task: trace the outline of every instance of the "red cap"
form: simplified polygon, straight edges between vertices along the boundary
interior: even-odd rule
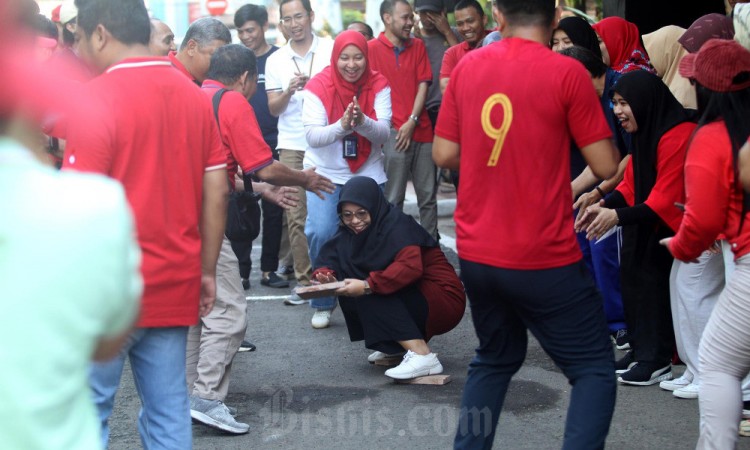
[[[60,4],[52,10],[51,14],[51,18],[52,22],[59,23],[60,21],[60,12],[62,5],[63,4]]]
[[[711,39],[704,44],[697,53],[688,54],[684,56],[680,63],[679,68],[680,75],[686,78],[694,79],[703,86],[715,92],[730,92],[742,90],[750,87],[750,52],[734,40],[716,39]],[[737,76],[744,73],[747,75],[740,80],[734,80]]]

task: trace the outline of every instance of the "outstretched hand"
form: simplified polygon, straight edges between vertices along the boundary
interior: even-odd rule
[[[270,185],[262,194],[264,200],[271,202],[284,209],[289,209],[298,205],[299,198],[297,194],[298,191],[296,187],[278,186]]]
[[[328,178],[316,173],[315,171],[316,167],[312,167],[302,171],[306,176],[306,182],[304,186],[306,190],[314,193],[323,200],[325,200],[323,193],[333,193],[335,189],[334,183]]]
[[[349,297],[356,297],[364,295],[365,289],[365,284],[364,280],[354,279],[348,278],[344,280],[345,286],[336,290],[336,294]]]
[[[601,206],[601,202],[599,204],[592,205],[586,208],[585,213],[576,222],[575,228],[577,232],[586,231],[586,235],[587,239],[599,239],[612,228],[618,224],[619,219],[615,210]]]

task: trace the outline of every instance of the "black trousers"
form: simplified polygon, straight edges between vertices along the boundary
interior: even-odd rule
[[[364,340],[367,348],[389,354],[399,353],[405,351],[397,341],[417,339],[424,339],[428,310],[427,301],[415,284],[393,294],[387,295],[372,294],[354,298],[342,296],[338,298],[344,315],[351,342]]]
[[[261,240],[262,246],[260,262],[262,272],[269,272],[276,271],[278,267],[282,230],[282,221],[284,210],[280,207],[271,202],[261,199],[262,223],[262,231]],[[248,279],[252,268],[251,254],[253,241],[232,241],[231,245],[239,261],[240,274],[243,279]],[[279,160],[278,152],[275,148],[277,142],[267,142],[271,148],[274,160]]]
[[[622,301],[631,346],[636,361],[664,366],[670,362],[673,354],[674,335],[671,314],[669,281],[673,258],[667,249],[658,243],[660,239],[671,235],[663,225],[646,235],[643,229],[636,225],[623,226],[623,243],[621,251],[621,264],[620,269]]]

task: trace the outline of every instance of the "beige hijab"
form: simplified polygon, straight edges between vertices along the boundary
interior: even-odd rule
[[[679,74],[679,61],[689,52],[677,41],[686,30],[677,26],[669,25],[648,34],[643,35],[644,46],[658,75],[669,88],[672,93],[685,108],[697,109],[695,89],[688,80]]]
[[[734,39],[747,49],[750,50],[750,3],[738,3],[734,6],[733,25],[734,23],[735,34]]]

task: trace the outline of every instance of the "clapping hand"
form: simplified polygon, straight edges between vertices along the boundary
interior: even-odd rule
[[[356,96],[355,96],[352,101],[347,107],[341,120],[341,124],[342,128],[348,131],[364,123],[364,115],[362,112]]]

